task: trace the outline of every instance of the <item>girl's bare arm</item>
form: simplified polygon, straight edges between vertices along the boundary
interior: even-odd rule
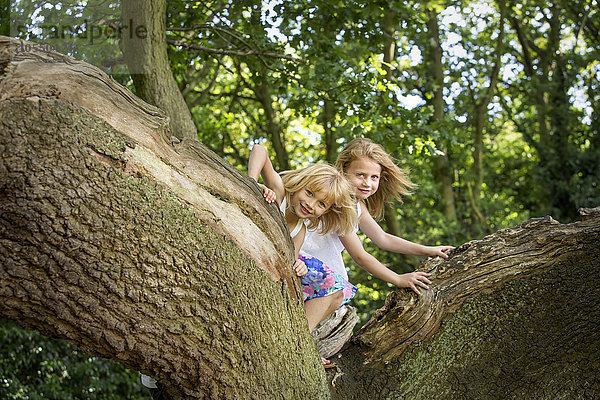
[[[260,175],[262,177],[267,189],[270,189],[276,197],[278,203],[281,203],[285,194],[283,183],[279,174],[275,170],[268,156],[267,150],[262,145],[257,144],[251,149],[248,166],[248,175],[257,182]],[[266,201],[272,202],[273,200],[271,194],[263,188]]]
[[[429,289],[428,284],[432,284],[428,277],[432,274],[418,271],[402,274],[398,274],[388,268],[367,252],[364,249],[361,242],[356,233],[353,233],[340,238],[342,243],[354,261],[362,268],[376,277],[394,285],[398,287],[402,287],[411,288],[416,294],[421,294],[419,288]]]
[[[364,233],[380,248],[384,250],[403,254],[421,256],[430,256],[432,257],[439,256],[446,259],[448,256],[445,251],[453,249],[453,246],[426,246],[412,242],[386,232],[382,228],[372,217],[365,206],[361,202],[358,206],[362,207],[362,212],[359,221],[359,229]]]

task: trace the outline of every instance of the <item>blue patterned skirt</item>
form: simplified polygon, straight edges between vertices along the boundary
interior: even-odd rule
[[[302,277],[303,293],[304,301],[319,297],[323,297],[343,289],[344,299],[342,305],[347,303],[353,298],[357,291],[357,287],[353,285],[340,275],[336,273],[317,258],[301,256],[299,258],[304,261],[308,269],[308,273]]]

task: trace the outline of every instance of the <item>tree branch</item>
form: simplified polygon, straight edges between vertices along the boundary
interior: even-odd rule
[[[207,53],[234,56],[252,56],[277,58],[300,63],[308,63],[308,60],[299,58],[266,51],[244,50],[234,50],[216,49],[194,44],[171,39],[167,39],[167,43],[175,46],[195,50],[202,51]]]
[[[432,273],[430,289],[417,296],[409,290],[398,289],[389,295],[383,308],[377,311],[335,360],[339,370],[329,373],[334,399],[409,398],[413,400],[479,398],[538,398],[541,392],[544,398],[585,397],[600,394],[600,382],[595,378],[600,364],[600,336],[597,328],[600,323],[600,240],[600,208],[582,211],[582,221],[563,225],[548,217],[532,219],[522,224],[465,244],[451,251],[449,259],[434,258],[423,263],[418,270]]]

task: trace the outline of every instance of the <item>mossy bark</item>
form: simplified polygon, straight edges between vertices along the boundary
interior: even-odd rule
[[[184,141],[175,148],[165,143],[166,121],[165,115],[135,98],[95,68],[57,54],[32,54],[16,57],[9,47],[15,42],[0,36],[0,150],[3,158],[0,167],[0,315],[51,336],[63,338],[91,353],[105,356],[157,378],[165,387],[170,398],[329,398],[325,376],[304,316],[298,282],[292,271],[293,251],[279,212],[263,201],[256,184],[196,143]]]
[[[336,361],[341,369],[330,373],[333,397],[343,399],[589,399],[600,397],[600,379],[597,373],[600,367],[600,253],[600,209],[595,209],[580,222],[563,226],[550,218],[535,219],[512,229],[500,231],[481,240],[468,243],[455,250],[449,260],[436,259],[425,262],[420,269],[434,273],[431,288],[419,298],[399,289],[389,296],[384,307],[377,311]]]

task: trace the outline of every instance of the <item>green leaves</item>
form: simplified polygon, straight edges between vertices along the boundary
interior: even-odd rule
[[[141,386],[137,372],[130,371],[110,360],[91,356],[62,340],[48,338],[34,331],[25,331],[12,322],[0,319],[0,399],[29,399],[33,400],[52,399],[145,399],[148,395],[146,389]]]

